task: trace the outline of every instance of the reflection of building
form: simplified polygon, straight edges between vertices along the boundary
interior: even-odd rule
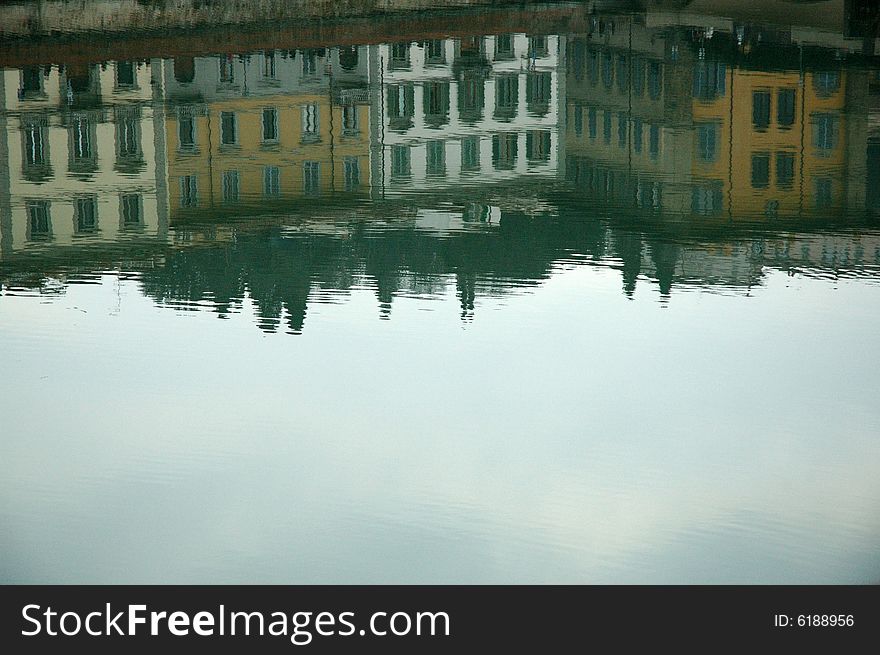
[[[872,206],[866,199],[870,172],[865,151],[870,85],[863,71],[845,69],[839,61],[818,54],[809,59],[794,46],[766,45],[744,53],[729,45],[737,36],[662,25],[652,28],[627,16],[594,17],[590,34],[569,39],[566,123],[566,174],[582,192],[597,201],[617,207],[736,218],[839,215]],[[777,64],[753,69],[751,56]]]
[[[673,65],[681,55],[674,35],[656,34],[625,16],[592,19],[591,34],[570,38],[566,86],[566,174],[582,192],[599,201],[653,210],[678,210],[682,203],[680,186],[688,180],[682,166],[690,159],[690,144],[687,137],[688,107],[680,102],[688,81],[682,77],[682,67]]]
[[[867,214],[880,217],[880,68],[847,71],[846,108],[846,132],[842,135],[846,142],[847,156],[846,164],[847,196],[846,204],[854,210],[864,209]]]
[[[685,283],[743,288],[760,282],[766,268],[818,270],[825,274],[876,274],[880,251],[874,232],[839,234],[816,230],[831,225],[864,226],[880,208],[880,85],[875,61],[856,51],[803,45],[831,37],[794,32],[724,22],[689,29],[686,15],[647,11],[645,16],[590,14],[584,34],[562,37],[512,26],[484,35],[438,36],[381,45],[258,50],[245,54],[203,56],[179,49],[174,58],[146,62],[18,68],[0,75],[0,246],[5,274],[26,259],[37,269],[43,258],[7,258],[8,253],[53,252],[50,246],[78,244],[76,253],[61,248],[59,261],[87,268],[108,252],[135,260],[146,239],[175,264],[152,278],[166,286],[157,299],[185,287],[220,299],[229,280],[222,265],[209,272],[214,254],[252,240],[240,274],[267,320],[277,321],[279,306],[288,307],[291,329],[300,329],[311,287],[320,271],[328,285],[366,273],[386,314],[397,292],[434,293],[452,277],[466,315],[480,293],[492,293],[493,276],[536,284],[561,261],[593,259],[621,270],[625,292],[632,292],[640,276],[656,280],[662,293]],[[279,280],[266,261],[283,250],[297,273]],[[164,234],[169,223],[174,241],[188,253],[174,255]],[[237,281],[225,293],[241,293]]]
[[[382,121],[374,140],[382,144],[381,176],[377,183],[382,196],[419,189],[440,188],[513,179],[526,174],[556,176],[557,168],[559,103],[564,92],[558,72],[564,37],[552,35],[503,34],[465,38],[429,40],[418,43],[405,42],[379,46],[379,58],[383,71],[383,86],[379,98]]]
[[[0,71],[0,152],[2,156],[0,184],[0,221],[2,225],[2,254],[47,246],[83,246],[158,235],[165,229],[166,217],[162,202],[164,194],[164,146],[160,113],[154,113],[153,66],[140,62],[120,61],[79,67],[46,66]]]
[[[269,51],[248,55],[173,59],[163,62],[169,151],[168,166],[171,218],[210,211],[212,215],[242,212],[245,206],[265,208],[288,206],[292,200],[319,196],[334,191],[352,194],[367,193],[370,182],[369,142],[370,110],[369,47],[290,51]]]
[[[664,294],[674,285],[690,282],[740,287],[756,284],[765,267],[820,271],[824,274],[876,269],[880,262],[880,245],[875,234],[813,234],[796,231],[777,232],[798,219],[825,223],[858,220],[877,211],[880,152],[876,117],[880,94],[876,68],[848,64],[826,49],[793,44],[789,33],[727,25],[731,31],[685,27],[688,16],[647,15],[647,19],[616,15],[591,17],[589,33],[568,38],[565,126],[565,171],[578,201],[627,220],[644,212],[686,220],[685,225],[668,230],[694,230],[691,244],[665,233],[662,218],[639,229],[610,230],[609,247],[620,258],[625,290],[631,294],[640,274],[656,280]],[[732,223],[764,224],[767,234],[699,236],[700,227]],[[797,37],[815,43],[830,36],[801,30]]]
[[[733,68],[717,62],[701,62],[696,68],[693,114],[695,155],[692,168],[695,182],[692,208],[697,213],[725,213],[751,216],[762,214],[768,217],[815,214],[843,204],[846,117],[844,113],[846,74],[839,70],[800,73],[796,71],[764,72]],[[710,77],[706,71],[714,75],[712,94],[703,94],[702,81]]]

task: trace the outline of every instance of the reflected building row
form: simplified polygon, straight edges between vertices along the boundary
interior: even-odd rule
[[[645,237],[646,231],[607,229],[594,253],[612,253],[620,262],[629,292],[640,274],[661,280],[715,280],[720,283],[751,284],[763,267],[876,265],[880,258],[872,243],[796,234],[803,226],[876,216],[880,203],[880,76],[873,60],[850,61],[841,51],[807,48],[787,36],[729,25],[716,29],[680,27],[680,18],[654,14],[649,21],[637,15],[592,16],[587,32],[569,36],[515,33],[358,46],[258,51],[240,55],[189,56],[80,66],[56,65],[1,71],[0,93],[0,255],[5,258],[67,246],[89,250],[103,243],[190,243],[209,231],[187,227],[212,223],[211,239],[240,218],[281,220],[293,214],[321,219],[355,214],[396,220],[434,234],[523,222],[511,216],[587,216],[685,218],[691,227],[747,222],[774,230],[790,225],[790,236],[759,247],[699,247],[685,261],[680,250]],[[549,261],[529,264],[534,270],[548,271]]]
[[[880,162],[877,157],[880,81],[876,68],[849,65],[834,51],[805,52],[803,47],[785,40],[760,39],[762,59],[752,60],[739,40],[739,31],[683,30],[672,24],[666,28],[657,16],[650,27],[632,16],[618,16],[604,20],[594,19],[591,33],[568,39],[566,115],[567,175],[590,199],[623,207],[653,209],[681,215],[739,218],[814,217],[824,218],[880,210],[873,184]]]
[[[162,236],[174,221],[286,211],[293,205],[335,197],[380,199],[410,192],[515,179],[523,175],[558,176],[558,119],[561,100],[559,64],[563,37],[510,34],[383,45],[262,51],[243,55],[191,57],[72,66],[54,65],[2,71],[0,125],[0,210],[4,227],[3,255],[50,242],[54,245],[117,240],[134,230],[141,235]]]

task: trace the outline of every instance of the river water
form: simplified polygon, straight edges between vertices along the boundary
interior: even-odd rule
[[[880,284],[880,64],[858,24],[801,27],[667,12],[585,14],[584,4],[487,8],[374,19],[369,38],[348,37],[345,20],[312,30],[287,24],[247,31],[224,48],[229,29],[209,26],[159,34],[133,29],[105,37],[7,37],[0,49],[0,581],[20,583],[863,583],[880,581]]]

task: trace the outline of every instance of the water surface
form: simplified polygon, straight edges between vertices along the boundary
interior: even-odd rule
[[[656,8],[633,14],[559,3],[375,18],[366,39],[341,19],[317,29],[282,22],[271,32],[243,25],[234,44],[220,23],[154,33],[131,28],[91,43],[83,35],[6,34],[0,42],[0,472],[0,580],[7,582],[166,583],[865,583],[880,580],[880,343],[875,335],[880,313],[880,68],[865,17],[825,26],[803,7],[790,25]]]

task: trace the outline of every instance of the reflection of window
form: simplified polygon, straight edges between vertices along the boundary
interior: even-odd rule
[[[144,165],[141,140],[141,120],[139,106],[117,106],[115,110],[115,129],[117,161],[116,166],[117,170],[128,173],[137,173]]]
[[[220,112],[221,141],[221,145],[233,145],[237,143],[237,118],[235,112]]]
[[[309,49],[301,52],[302,60],[302,74],[306,77],[314,76],[317,74],[318,62],[318,53],[314,50]]]
[[[355,135],[359,134],[359,116],[358,107],[355,105],[345,105],[342,109],[343,135]]]
[[[88,70],[81,74],[77,74],[70,71],[67,72],[67,79],[69,87],[75,94],[82,93],[87,93],[95,90],[94,86],[94,82],[96,82],[95,69],[93,66],[89,66]]]
[[[307,161],[303,163],[303,190],[306,195],[316,195],[320,193],[320,163],[316,161]]]
[[[828,178],[818,178],[815,183],[816,193],[816,207],[821,209],[830,207],[833,203],[832,184],[832,180]]]
[[[612,114],[610,110],[606,109],[603,112],[603,139],[604,143],[610,145],[612,136]]]
[[[495,103],[495,113],[497,118],[504,119],[512,119],[516,114],[518,99],[518,76],[515,74],[504,74],[496,76]]]
[[[143,226],[143,221],[142,198],[140,194],[124,194],[120,196],[121,217],[122,229],[133,229]]]
[[[655,100],[660,97],[662,89],[662,70],[660,62],[651,61],[648,67],[648,89],[650,97]]]
[[[514,168],[516,161],[518,149],[518,139],[516,133],[501,133],[499,134],[494,134],[492,138],[493,164],[497,170],[509,170]]]
[[[430,65],[433,64],[440,64],[445,63],[445,53],[444,42],[441,40],[431,40],[426,42],[425,51],[426,63]]]
[[[51,229],[50,206],[48,201],[44,200],[27,201],[28,229],[28,240],[43,240],[48,239],[51,235]]]
[[[190,83],[194,80],[195,74],[195,62],[193,57],[175,57],[173,61],[173,74],[176,81],[183,84]]]
[[[492,207],[476,203],[470,203],[464,207],[462,214],[462,220],[467,223],[476,222],[485,223],[491,221],[491,217]]]
[[[448,82],[424,82],[423,87],[424,110],[426,122],[435,127],[446,122],[447,117],[449,110],[449,98],[450,88]]]
[[[404,43],[396,43],[391,45],[391,54],[389,62],[390,70],[408,68],[410,64],[410,42]]]
[[[644,92],[646,68],[645,60],[637,57],[632,60],[632,86],[633,94],[637,97],[641,97]]]
[[[567,64],[568,72],[574,74],[574,79],[578,82],[583,81],[586,68],[586,53],[585,40],[577,38],[570,41],[570,56]]]
[[[484,54],[484,41],[482,36],[469,36],[467,37],[462,37],[459,41],[459,50],[462,55],[480,56]]]
[[[714,162],[717,156],[718,126],[714,123],[706,123],[698,125],[696,129],[697,139],[697,148],[699,160],[707,163]]]
[[[620,54],[617,58],[617,64],[616,73],[617,85],[619,92],[624,93],[628,92],[629,80],[629,65],[626,55]]]
[[[427,158],[426,167],[426,173],[430,176],[444,176],[446,171],[445,150],[445,142],[442,140],[431,140],[426,145],[426,154]]]
[[[633,148],[635,153],[641,153],[643,144],[643,126],[642,119],[636,117],[633,121]]]
[[[27,67],[21,70],[21,84],[20,91],[23,98],[31,97],[40,95],[42,92],[42,74],[39,67]]]
[[[72,156],[75,160],[88,159],[93,157],[93,147],[91,131],[91,124],[89,119],[85,117],[77,117],[73,119],[70,129],[72,140]]]
[[[771,96],[768,91],[755,91],[752,95],[752,119],[753,127],[757,130],[765,130],[769,127],[770,121],[770,114]]]
[[[593,174],[592,166],[587,162],[580,158],[569,156],[566,159],[566,179],[570,181],[586,187],[590,187],[593,178]]]
[[[194,207],[198,205],[198,185],[197,176],[194,175],[180,176],[180,206],[184,208],[190,207]]]
[[[533,36],[529,38],[529,50],[530,56],[538,58],[545,57],[548,55],[548,44],[546,36]]]
[[[828,113],[822,113],[812,115],[813,131],[813,144],[818,149],[821,156],[828,156],[837,146],[839,134],[839,119],[837,115]]]
[[[320,135],[319,110],[317,103],[312,103],[303,106],[301,109],[301,115],[302,137],[303,141],[317,141]]]
[[[827,98],[838,92],[840,85],[840,74],[834,71],[818,72],[813,75],[813,86],[814,90],[819,97]]]
[[[267,79],[272,79],[276,78],[276,61],[275,52],[272,50],[266,50],[261,56],[261,72],[263,77]]]
[[[141,151],[140,133],[139,126],[139,117],[136,111],[122,111],[117,114],[116,120],[117,130],[117,148],[120,156],[128,156],[139,155]]]
[[[272,143],[277,142],[279,137],[278,132],[278,116],[276,108],[265,108],[262,112],[262,141],[265,143]]]
[[[263,170],[263,192],[266,197],[278,197],[280,194],[280,169],[276,166],[266,166]]]
[[[392,180],[396,180],[408,178],[411,174],[411,162],[410,147],[405,145],[394,145],[391,149],[391,176]]]
[[[758,189],[762,189],[767,187],[769,183],[770,167],[770,157],[768,153],[754,153],[751,158],[751,187]]]
[[[234,69],[233,60],[231,55],[228,55],[219,57],[219,81],[223,84],[232,84],[234,81]]]
[[[134,87],[136,83],[135,72],[135,67],[133,62],[123,62],[121,61],[116,63],[115,69],[116,75],[116,87]]]
[[[621,148],[625,148],[627,144],[627,132],[628,124],[627,117],[625,112],[618,112],[618,146]]]
[[[196,122],[192,111],[186,108],[180,108],[178,111],[178,142],[180,150],[194,150],[196,143]]]
[[[549,130],[531,130],[526,133],[526,156],[528,161],[546,161],[550,159],[551,139],[551,134]]]
[[[662,187],[660,182],[656,181],[652,182],[639,180],[636,187],[635,200],[636,206],[641,209],[660,209],[662,205]],[[606,179],[606,195],[609,196],[614,192],[614,177],[609,173]]]
[[[494,58],[497,60],[508,60],[514,57],[513,39],[511,34],[496,35],[495,42],[495,54]]]
[[[45,116],[31,118],[27,117],[22,119],[22,165],[24,178],[33,182],[39,182],[48,179],[52,175],[49,153],[48,124]]]
[[[404,130],[409,128],[412,124],[412,118],[414,114],[414,87],[412,83],[405,84],[389,85],[387,93],[387,107],[389,118],[389,126],[395,130]]]
[[[789,152],[776,152],[776,187],[783,189],[791,188],[794,177],[794,165],[795,161],[794,154]]]
[[[722,209],[722,186],[720,182],[694,186],[692,190],[692,211],[697,214],[704,215],[714,215],[720,213]]]
[[[482,76],[466,75],[458,82],[458,106],[461,120],[467,122],[474,122],[480,119],[484,105],[484,85]]]
[[[93,196],[77,198],[74,201],[74,225],[76,234],[87,234],[96,232],[98,225],[97,206],[97,197]]]
[[[122,229],[134,229],[143,226],[142,196],[139,194],[124,194],[120,196],[121,216]]]
[[[594,140],[597,136],[597,109],[594,107],[590,107],[588,111],[588,127],[589,137]]]
[[[224,171],[222,174],[222,197],[224,202],[237,202],[240,198],[240,176],[238,170],[233,170],[231,171]]]
[[[574,121],[573,119],[575,135],[578,137],[582,136],[583,130],[583,108],[579,105],[575,105],[574,110]]]
[[[549,108],[549,104],[551,97],[551,73],[544,71],[538,72],[528,72],[526,78],[526,99],[529,112],[540,115],[546,114]]]
[[[597,189],[606,199],[612,198],[614,194],[614,187],[615,177],[614,172],[604,168],[597,169],[596,182],[598,186]],[[637,196],[637,203],[638,201],[638,194]]]
[[[796,89],[780,89],[777,94],[777,124],[781,127],[789,127],[793,125],[795,120]]]
[[[353,70],[357,67],[359,58],[358,47],[356,46],[349,46],[347,47],[340,47],[338,56],[341,68],[344,70],[349,71]]]
[[[694,72],[693,89],[693,96],[698,99],[707,102],[712,101],[725,95],[726,75],[726,67],[723,63],[700,61],[695,66]]]
[[[599,75],[599,52],[595,49],[591,49],[588,51],[589,75],[590,80],[593,85],[597,83]]]
[[[469,172],[479,171],[480,165],[480,160],[479,137],[472,136],[463,138],[461,142],[461,154],[462,164],[461,162],[462,171]]]
[[[602,80],[606,89],[611,89],[613,81],[613,58],[611,53],[605,52],[602,57]]]
[[[69,126],[69,163],[71,171],[82,173],[94,172],[97,166],[97,154],[95,142],[94,127],[91,119],[85,115],[78,115],[73,117]]]
[[[360,185],[360,166],[358,157],[352,156],[348,156],[344,158],[344,182],[345,190],[350,192],[357,190]]]
[[[32,123],[23,127],[25,140],[24,157],[26,165],[31,166],[38,166],[44,164],[46,160],[45,151],[47,145],[46,138],[45,127],[36,123]]]
[[[660,129],[658,125],[651,125],[649,129],[649,154],[651,159],[658,159],[660,148]]]

